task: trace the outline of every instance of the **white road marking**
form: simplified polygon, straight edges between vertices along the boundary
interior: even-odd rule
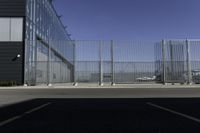
[[[194,116],[189,116],[189,115],[178,112],[171,109],[166,108],[155,104],[148,102],[150,103],[146,103],[149,105],[156,108],[169,112],[183,117],[194,121],[198,123],[200,123],[200,119],[193,117]]]
[[[0,122],[0,127],[10,123],[25,116],[26,115],[27,115],[34,112],[39,110],[51,104],[52,103],[47,103],[45,104],[44,104],[35,108],[32,109],[22,114],[8,119],[4,121]]]
[[[0,123],[0,127],[5,125],[11,122],[21,118],[22,117],[24,116],[19,115],[21,116],[16,116],[4,121]]]
[[[52,103],[47,103],[45,104],[44,104],[40,106],[30,110],[26,112],[25,113],[25,114],[29,114],[36,111],[41,109],[49,105],[50,104]]]

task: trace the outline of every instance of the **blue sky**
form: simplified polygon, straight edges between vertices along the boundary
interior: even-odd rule
[[[81,40],[143,40],[155,40],[157,41],[163,38],[200,38],[200,0],[55,0],[54,4],[59,14],[63,16],[62,19],[63,23],[68,26],[68,30],[72,35],[72,39]]]

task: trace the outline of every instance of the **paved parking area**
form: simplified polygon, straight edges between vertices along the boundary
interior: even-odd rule
[[[59,98],[50,99],[44,98],[34,99],[30,100],[20,103],[0,108],[0,132],[5,133],[9,133],[13,132],[18,133],[36,133],[53,132],[58,133],[58,132],[81,133],[143,133],[199,133],[200,129],[200,99],[196,98],[181,98],[177,99],[175,98],[171,99],[163,98],[164,99],[159,98],[153,99],[145,98],[141,99],[136,98],[128,99],[81,99]]]
[[[33,99],[44,98],[200,98],[200,88],[196,87],[192,88],[192,87],[175,88],[177,87],[164,88],[160,87],[161,88],[154,88],[151,86],[147,87],[143,87],[141,86],[137,88],[122,88],[124,87],[118,88],[100,88],[102,87],[96,88],[81,88],[77,87],[73,88],[58,88],[60,87],[54,88],[43,88],[38,86],[36,87],[19,87],[17,88],[13,87],[5,88],[0,88],[0,107],[3,107],[8,105],[17,103]]]

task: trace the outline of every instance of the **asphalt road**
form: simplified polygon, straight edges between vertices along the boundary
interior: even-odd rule
[[[59,98],[50,99],[44,98],[34,99],[23,102],[0,108],[0,133],[36,133],[53,132],[58,133],[62,132],[71,133],[200,133],[200,99],[196,98],[161,99],[162,98],[148,99],[150,98],[142,99],[137,98],[127,99],[81,99]]]
[[[200,88],[196,87],[195,88],[191,87],[186,87],[180,88],[180,86],[177,88],[163,88],[165,87],[157,88],[159,87],[151,88],[154,86],[150,86],[147,88],[141,88],[141,86],[137,88],[100,88],[102,87],[96,88],[44,88],[39,88],[41,87],[34,88],[30,87],[6,88],[0,88],[0,107],[6,106],[11,104],[33,99],[44,98],[200,98]]]

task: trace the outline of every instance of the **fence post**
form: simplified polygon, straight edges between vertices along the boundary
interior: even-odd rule
[[[27,76],[27,72],[29,74],[29,64],[26,62],[28,62],[27,59],[27,55],[28,57],[27,52],[28,50],[29,52],[28,47],[30,45],[27,40],[26,38],[24,42],[25,43],[24,56],[23,54],[24,62],[24,73],[23,74],[24,78],[24,82],[23,80],[25,88],[27,86],[28,86],[29,79],[27,83],[27,80],[29,76]],[[26,71],[27,69],[28,71]]]
[[[162,62],[163,66],[162,70],[163,68],[163,74],[162,72],[163,78],[162,81],[163,79],[163,84],[166,85],[166,51],[165,47],[166,49],[165,44],[166,46],[165,42],[166,42],[163,38],[162,43],[162,52],[163,64]]]
[[[32,73],[34,76],[32,83],[34,83],[31,85],[37,85],[37,62],[38,64],[37,57],[37,43],[38,43],[35,39],[33,42],[34,47],[33,45],[33,55],[34,53],[33,57],[33,61],[32,59],[33,63],[32,65],[34,66],[34,70],[32,67],[33,71],[32,69],[33,73]]]
[[[51,81],[51,45],[52,41],[51,40],[48,46],[48,56],[47,69],[48,67],[47,72],[47,84],[48,86],[52,86]]]
[[[102,41],[100,41],[99,48],[99,55],[100,61],[99,65],[100,69],[100,78],[99,85],[102,86],[103,86],[103,65],[102,52]]]
[[[171,62],[170,60],[171,64],[170,63],[171,67],[171,76],[170,74],[171,78],[170,80],[172,81],[172,85],[176,84],[175,83],[174,79],[175,81],[176,79],[175,80],[174,67],[174,62],[175,64],[174,58],[174,54],[172,41],[170,39],[169,43],[170,47],[170,52]]]
[[[186,43],[187,55],[187,74],[188,78],[187,83],[190,85],[192,83],[191,78],[191,68],[190,55],[190,43],[188,39],[186,39]]]
[[[111,74],[112,78],[111,85],[114,86],[115,84],[115,82],[114,75],[115,77],[114,73],[115,75],[114,70],[114,42],[115,41],[111,40],[111,70],[112,76]]]
[[[76,78],[76,40],[74,40],[73,43],[74,43],[73,46],[73,65],[74,63],[73,68],[73,81],[74,81],[73,85],[76,86],[78,85]]]

